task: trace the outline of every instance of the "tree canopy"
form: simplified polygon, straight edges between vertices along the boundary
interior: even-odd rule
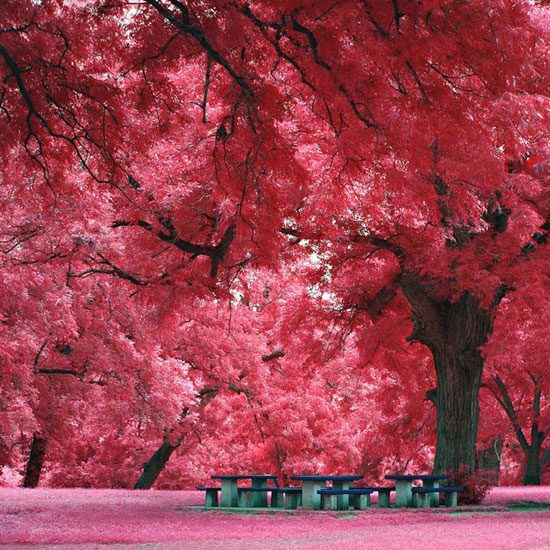
[[[55,440],[55,433],[68,432],[82,449],[115,447],[128,458],[128,471],[140,470],[137,460],[163,442],[173,451],[221,447],[236,460],[250,440],[248,461],[287,473],[293,468],[383,467],[393,460],[402,469],[413,463],[440,471],[475,465],[480,389],[492,387],[497,398],[481,410],[509,422],[525,453],[546,432],[548,363],[545,315],[549,294],[550,171],[548,137],[548,7],[531,1],[393,0],[282,0],[277,2],[146,0],[142,2],[99,1],[9,0],[3,3],[0,25],[0,159],[1,340],[0,459],[15,464],[32,436]],[[508,405],[532,384],[534,422]],[[542,437],[536,463],[546,465]],[[399,448],[403,435],[421,438]],[[529,442],[525,429],[537,425]]]

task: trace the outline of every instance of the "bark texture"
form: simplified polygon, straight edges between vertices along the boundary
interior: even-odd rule
[[[431,297],[427,285],[421,284],[414,275],[405,272],[401,281],[401,286],[412,308],[414,328],[409,340],[417,341],[427,346],[433,355],[437,381],[437,390],[433,396],[437,412],[437,441],[433,472],[456,471],[465,464],[473,471],[475,464],[479,409],[479,391],[484,364],[479,348],[485,342],[492,327],[490,314],[482,308],[476,298],[466,291],[458,301],[436,300]]]
[[[161,445],[144,465],[142,473],[134,486],[134,489],[142,489],[146,490],[151,488],[160,474],[163,470],[174,451],[179,447],[183,438],[178,438],[174,444],[170,443],[169,439],[165,437]]]
[[[541,485],[541,466],[539,457],[540,453],[540,445],[538,441],[534,444],[530,445],[526,453],[526,459],[523,480],[524,485]]]
[[[23,483],[23,487],[28,488],[34,488],[38,486],[44,462],[47,443],[47,439],[34,434],[32,442],[29,457]]]

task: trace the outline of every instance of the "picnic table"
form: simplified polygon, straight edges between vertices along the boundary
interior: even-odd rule
[[[428,488],[435,488],[439,487],[439,482],[450,478],[450,475],[438,474],[402,475],[395,475],[386,475],[385,479],[391,480],[395,481],[396,489],[396,497],[395,502],[396,506],[411,507],[413,502],[412,483],[415,480],[419,480],[423,482],[423,487]],[[439,494],[436,493],[430,496],[430,501],[434,506],[436,503],[436,499],[439,499]]]
[[[327,482],[331,481],[333,489],[348,490],[351,483],[358,480],[362,479],[362,475],[300,475],[296,476],[291,476],[290,479],[302,482],[302,507],[305,508],[318,510],[321,509],[321,495],[317,493],[319,490],[327,487]],[[337,496],[339,509],[347,509],[349,504],[349,494],[343,494]]]
[[[238,480],[251,480],[251,487],[259,489],[268,489],[267,481],[272,479],[276,486],[277,475],[261,474],[253,474],[251,475],[214,475],[210,477],[213,479],[221,480],[221,490],[220,507],[238,507],[239,503]],[[267,491],[254,493],[253,498],[253,507],[267,507]]]

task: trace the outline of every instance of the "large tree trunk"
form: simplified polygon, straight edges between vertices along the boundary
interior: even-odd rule
[[[183,438],[178,438],[174,444],[171,444],[168,437],[164,437],[163,443],[155,452],[149,460],[143,465],[143,472],[134,486],[134,489],[150,489],[153,485],[158,477],[165,467],[168,461],[175,450],[180,445]]]
[[[479,409],[479,401],[478,396],[484,364],[479,348],[486,340],[491,328],[490,314],[480,307],[479,302],[466,291],[456,303],[445,300],[434,300],[423,285],[413,275],[406,273],[402,277],[401,285],[413,311],[414,330],[409,339],[425,344],[431,351],[433,355],[437,381],[437,390],[434,396],[437,414],[437,439],[433,473],[448,471],[456,471],[463,465],[474,471],[475,462]]]
[[[524,485],[541,485],[541,471],[539,458],[540,452],[540,446],[538,445],[532,444],[526,454],[526,462],[524,471],[523,482]]]
[[[531,444],[524,450],[526,458],[523,480],[523,485],[541,485],[541,473],[543,462],[541,455],[542,445],[545,439],[546,433],[539,430],[540,405],[541,392],[537,384],[535,387],[535,396],[534,411],[535,409],[534,419],[531,428]]]
[[[434,360],[436,365],[437,381],[436,407],[437,413],[437,438],[434,465],[434,472],[457,471],[462,466],[468,466],[472,472],[475,466],[475,457],[479,411],[479,401],[478,397],[483,367],[481,356],[465,364],[464,358],[458,357],[452,350],[444,354],[434,352]]]
[[[32,442],[29,457],[23,483],[23,487],[28,488],[34,488],[38,486],[39,481],[45,457],[47,439],[34,434]]]

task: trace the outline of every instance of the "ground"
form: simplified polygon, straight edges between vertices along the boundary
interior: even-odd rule
[[[0,548],[94,549],[112,545],[117,548],[170,549],[298,548],[311,549],[379,548],[404,550],[424,547],[452,549],[550,549],[550,486],[530,488],[493,488],[481,509],[463,509],[458,513],[444,509],[432,510],[384,510],[374,507],[364,512],[265,512],[250,514],[205,511],[195,507],[202,503],[203,495],[193,491],[146,491],[73,489],[24,489],[0,488]]]

